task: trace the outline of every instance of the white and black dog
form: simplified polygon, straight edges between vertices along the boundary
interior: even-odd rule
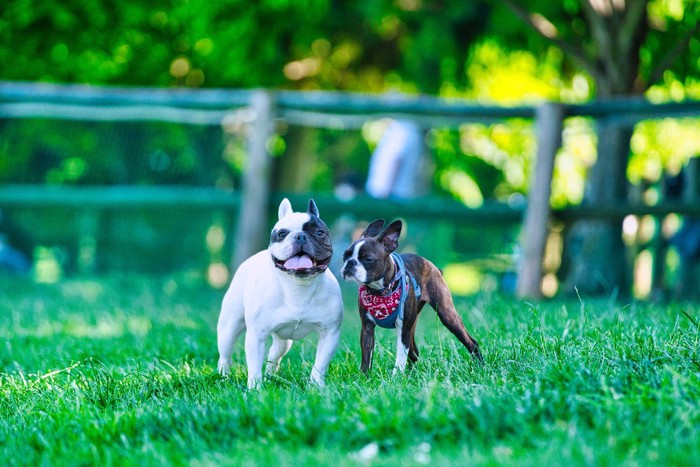
[[[328,268],[333,253],[329,229],[321,219],[315,202],[310,199],[307,212],[293,212],[290,202],[285,198],[279,206],[278,221],[272,230],[269,247],[246,260],[237,270],[223,301],[217,327],[219,356],[218,369],[222,375],[229,375],[234,342],[245,331],[245,350],[248,373],[248,388],[260,386],[267,338],[271,335],[273,340],[267,358],[266,374],[272,374],[278,369],[281,358],[290,350],[293,340],[299,340],[315,330],[319,335],[314,365],[311,372],[311,382],[323,387],[330,361],[337,348],[343,316],[343,306],[339,284]]]
[[[439,270],[432,262],[418,255],[393,253],[397,248],[402,226],[401,220],[394,221],[382,230],[384,220],[380,219],[371,223],[361,235],[360,239],[350,245],[344,253],[342,273],[343,278],[360,284],[358,303],[362,326],[361,333],[361,370],[366,373],[370,369],[375,341],[374,333],[376,325],[397,330],[397,347],[395,371],[403,371],[408,361],[413,364],[418,358],[419,352],[415,342],[415,331],[418,317],[425,304],[429,303],[437,313],[440,320],[459,340],[477,360],[482,360],[478,342],[468,333],[461,318],[455,309],[450,291]]]

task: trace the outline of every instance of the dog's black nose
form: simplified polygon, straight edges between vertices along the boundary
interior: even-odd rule
[[[296,234],[295,239],[297,241],[301,244],[302,244],[306,243],[307,239],[307,237],[306,233],[302,232],[300,232]]]

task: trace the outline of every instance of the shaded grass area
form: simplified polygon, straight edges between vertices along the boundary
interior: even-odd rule
[[[186,278],[111,277],[68,280],[51,286],[0,278],[0,459],[4,465],[80,463],[114,465],[194,464],[199,465],[298,465],[302,462],[340,465],[453,464],[458,463],[535,465],[572,463],[577,465],[627,462],[685,464],[700,457],[700,334],[696,304],[657,305],[588,299],[531,304],[511,298],[484,295],[458,300],[457,306],[469,328],[481,343],[486,363],[478,366],[426,307],[417,332],[421,359],[409,374],[392,377],[394,332],[379,329],[373,372],[366,378],[359,371],[359,326],[352,288],[344,289],[347,306],[341,344],[329,371],[327,388],[320,390],[307,384],[315,349],[315,339],[297,342],[283,362],[279,376],[266,382],[261,391],[246,391],[242,341],[237,347],[233,377],[224,380],[216,374],[216,321],[223,292],[211,290]]]

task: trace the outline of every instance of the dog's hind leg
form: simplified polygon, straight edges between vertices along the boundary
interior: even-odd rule
[[[468,333],[461,318],[455,309],[451,295],[447,294],[442,294],[438,299],[430,303],[437,313],[440,320],[446,328],[455,335],[458,339],[469,351],[472,355],[480,361],[483,361],[478,342]]]
[[[219,373],[224,376],[229,375],[232,362],[233,347],[237,339],[246,328],[242,301],[233,294],[227,294],[224,299],[217,326],[217,341],[219,354],[218,367]]]
[[[246,329],[244,320],[232,324],[232,326],[219,331],[217,336],[219,353],[218,368],[219,373],[223,376],[229,375],[232,362],[233,347],[236,341],[243,331]]]
[[[283,357],[290,349],[293,343],[293,340],[282,339],[274,334],[272,336],[273,341],[268,353],[266,371],[264,372],[268,375],[275,374],[279,368],[280,362]]]
[[[248,374],[248,389],[256,389],[260,387],[262,383],[262,370],[264,362],[264,357],[266,341],[270,333],[260,329],[248,328],[245,337],[245,349]]]

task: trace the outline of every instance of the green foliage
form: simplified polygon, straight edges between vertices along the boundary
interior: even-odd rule
[[[4,6],[0,32],[4,46],[0,48],[0,58],[17,66],[3,68],[2,79],[40,80],[122,84],[199,86],[204,85],[244,87],[257,86],[276,86],[282,83],[281,65],[292,41],[306,39],[303,24],[313,25],[320,20],[327,8],[326,1],[284,2],[244,2],[236,0],[225,2],[201,2],[164,1],[141,3],[128,3],[103,0],[60,2],[43,2],[41,6],[34,7],[18,0]]]
[[[385,464],[449,464],[469,462],[481,464],[605,464],[638,463],[687,464],[700,455],[698,438],[700,385],[698,376],[700,331],[690,308],[633,303],[622,306],[607,300],[543,303],[536,306],[496,296],[483,295],[458,301],[458,309],[483,346],[486,363],[477,366],[429,310],[418,325],[419,364],[407,375],[391,376],[395,333],[379,331],[374,370],[367,379],[359,373],[357,340],[359,321],[354,310],[353,287],[346,289],[347,312],[340,347],[331,365],[327,389],[319,390],[306,384],[315,348],[310,339],[296,343],[283,363],[279,376],[266,382],[261,391],[246,391],[242,344],[237,345],[233,377],[224,380],[215,374],[216,351],[215,326],[221,294],[193,284],[182,277],[163,280],[113,277],[96,280],[73,280],[46,287],[8,279],[0,282],[0,332],[6,351],[0,354],[0,457],[7,465],[80,463],[113,465],[205,463],[227,465],[316,463],[350,465],[366,462]]]
[[[35,7],[23,0],[8,0],[0,15],[0,60],[15,65],[0,70],[0,79],[58,81],[119,84],[246,87],[278,87],[282,86],[377,90],[387,87],[387,83],[413,82],[422,91],[437,92],[444,81],[463,82],[462,71],[468,45],[480,29],[480,20],[485,11],[483,5],[452,1],[427,7],[415,2],[331,1],[325,0],[248,2],[237,0],[218,2],[192,1],[168,1],[127,3],[102,0],[49,1]]]
[[[631,142],[632,156],[629,161],[628,176],[633,183],[656,182],[663,182],[664,173],[678,174],[691,158],[700,156],[700,140],[697,136],[700,122],[696,119],[668,119],[664,121],[639,123]]]
[[[600,20],[599,25],[604,29],[615,31],[618,39],[625,38],[625,42],[634,46],[630,57],[616,57],[631,63],[620,63],[618,71],[629,65],[633,67],[636,80],[624,93],[640,93],[660,81],[665,70],[670,79],[678,82],[697,93],[700,64],[698,60],[700,49],[697,24],[700,19],[700,8],[696,1],[662,0],[647,0],[645,19],[637,31],[617,11],[618,5],[590,2]],[[602,42],[599,32],[587,16],[582,2],[571,0],[557,2],[493,0],[494,9],[489,17],[492,21],[487,30],[489,34],[494,34],[510,45],[507,49],[526,50],[540,56],[552,43],[532,28],[526,28],[523,21],[515,18],[512,8],[506,7],[509,3],[514,4],[534,20],[536,26],[559,44],[565,44],[564,52],[565,60],[561,65],[562,76],[572,76],[587,66],[589,75],[591,67],[606,66],[597,62],[608,52],[612,44]],[[623,9],[634,8],[629,4],[620,3]],[[609,7],[616,12],[603,12]]]

